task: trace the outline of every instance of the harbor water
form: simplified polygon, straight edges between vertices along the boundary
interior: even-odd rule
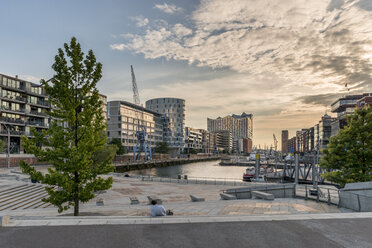
[[[179,175],[197,178],[208,178],[231,179],[242,179],[242,176],[246,169],[246,167],[238,166],[223,166],[219,165],[220,159],[215,161],[209,161],[193,163],[171,166],[167,167],[146,169],[134,171],[130,171],[130,174],[151,176],[162,177],[168,177],[175,178]]]

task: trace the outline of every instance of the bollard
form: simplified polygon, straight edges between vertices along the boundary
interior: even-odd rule
[[[299,182],[299,165],[300,167],[299,162],[299,153],[296,153],[295,156],[295,184],[298,184]]]
[[[328,188],[328,205],[332,204],[331,203],[330,192]]]
[[[309,198],[308,197],[308,194],[307,185],[305,185],[305,199]]]
[[[319,187],[317,187],[317,202],[319,202]]]

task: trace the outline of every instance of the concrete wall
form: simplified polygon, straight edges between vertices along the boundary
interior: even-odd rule
[[[18,167],[21,160],[23,160],[29,164],[32,165],[46,165],[49,163],[45,162],[38,162],[36,158],[32,155],[26,154],[11,154],[10,159],[10,166],[13,167]],[[0,157],[0,167],[7,167],[8,162],[7,158],[5,154],[1,154]]]
[[[365,182],[361,183],[352,183],[346,184],[344,188],[340,190],[339,196],[340,198],[339,206],[342,207],[355,210],[355,211],[368,212],[372,211],[372,182]]]
[[[251,191],[261,191],[269,193],[274,195],[275,198],[287,198],[294,197],[295,195],[295,185],[293,184],[283,184],[279,185],[275,184],[273,185],[268,185],[249,187],[240,188],[232,189],[228,189],[227,188],[226,193],[234,195],[239,199],[251,199],[252,197]]]

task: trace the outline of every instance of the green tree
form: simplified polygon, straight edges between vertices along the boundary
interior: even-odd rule
[[[167,154],[169,152],[169,148],[167,143],[165,142],[158,142],[156,143],[155,152],[162,154]]]
[[[197,154],[197,152],[194,148],[190,148],[189,150],[189,154]]]
[[[0,152],[3,152],[6,144],[5,141],[4,141],[0,139]]]
[[[116,154],[118,155],[122,155],[125,154],[125,148],[122,144],[120,139],[119,138],[115,138],[111,140],[109,144],[115,145],[117,148]]]
[[[368,108],[357,109],[347,118],[348,125],[335,136],[331,138],[327,149],[322,150],[323,154],[320,164],[321,167],[330,170],[324,174],[324,178],[338,184],[342,187],[347,183],[371,181],[372,179],[372,110],[369,106]]]
[[[73,207],[75,216],[79,216],[79,202],[86,202],[95,197],[94,191],[110,189],[113,181],[112,176],[105,179],[99,176],[113,171],[112,161],[113,153],[102,154],[102,149],[104,149],[107,142],[102,106],[96,86],[102,75],[102,64],[98,63],[92,50],[85,56],[75,38],[72,37],[70,44],[64,43],[64,49],[59,49],[52,67],[56,74],[49,83],[45,79],[41,81],[53,107],[49,114],[52,118],[50,128],[40,133],[33,129],[33,138],[22,137],[23,144],[28,153],[34,154],[39,161],[46,161],[54,166],[49,168],[47,173],[43,174],[22,160],[20,164],[23,172],[29,174],[31,178],[48,185],[46,189],[49,196],[42,200],[58,207],[58,213]],[[42,148],[36,144],[42,144]]]

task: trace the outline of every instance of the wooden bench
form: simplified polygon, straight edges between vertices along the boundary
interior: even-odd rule
[[[205,201],[205,198],[195,197],[197,196],[190,195],[191,201],[194,202],[200,202]]]
[[[252,197],[253,197],[266,200],[274,200],[274,195],[272,194],[261,191],[252,191]]]
[[[132,196],[134,197],[129,197],[130,201],[131,201],[131,205],[139,204],[139,202],[137,198],[138,197],[136,197]]]
[[[224,193],[220,193],[221,199],[226,200],[236,200],[237,199],[235,195],[228,194]]]

